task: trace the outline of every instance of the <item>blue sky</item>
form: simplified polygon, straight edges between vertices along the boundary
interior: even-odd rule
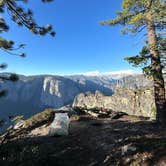
[[[105,72],[131,69],[132,70],[140,70],[135,68],[134,68],[124,60],[124,56],[136,55],[139,51],[143,44],[142,36],[138,35],[134,36],[130,35],[122,35],[120,32],[121,26],[113,27],[99,25],[99,21],[115,17],[116,10],[120,10],[121,4],[121,0],[56,0],[52,3],[46,4],[41,3],[40,0],[30,0],[28,7],[32,8],[37,22],[41,25],[52,24],[57,34],[54,39],[48,35],[44,37],[36,36],[31,33],[27,29],[16,26],[9,18],[8,15],[5,15],[11,30],[7,33],[3,33],[2,36],[16,41],[16,44],[25,43],[27,47],[23,50],[27,55],[26,59],[9,55],[0,50],[1,58],[1,62],[5,62],[9,65],[6,71],[29,75],[40,74],[60,74],[62,75],[95,71]]]

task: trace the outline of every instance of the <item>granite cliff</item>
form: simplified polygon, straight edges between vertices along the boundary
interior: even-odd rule
[[[7,93],[8,92],[6,96],[1,98],[0,101],[0,105],[1,109],[0,113],[0,117],[3,118],[10,116],[23,115],[26,117],[29,117],[43,110],[44,109],[49,107],[54,108],[58,108],[68,104],[71,104],[73,101],[75,96],[82,92],[90,91],[94,93],[97,89],[103,92],[107,92],[106,94],[112,95],[112,91],[111,88],[107,88],[98,84],[97,83],[88,81],[83,83],[80,83],[68,78],[60,76],[45,75],[37,76],[24,76],[20,75],[19,77],[19,81],[15,82],[16,83],[5,81],[0,81],[0,90],[7,90]]]
[[[155,104],[153,94],[153,90],[149,89],[150,90],[137,90],[121,89],[117,89],[115,93],[111,96],[106,96],[101,93],[102,92],[96,91],[95,94],[89,92],[87,93],[82,93],[75,97],[73,104],[73,107],[78,107],[90,109],[95,108],[101,108],[110,109],[114,111],[121,112],[125,112],[129,114],[130,115],[143,116],[153,118],[155,118]]]

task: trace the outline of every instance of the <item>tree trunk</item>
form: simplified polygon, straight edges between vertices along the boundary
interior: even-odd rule
[[[147,22],[148,38],[148,42],[150,50],[151,58],[151,63],[153,79],[154,86],[154,90],[156,109],[157,113],[156,118],[157,122],[161,124],[162,126],[166,126],[166,105],[165,90],[164,81],[162,71],[162,67],[160,59],[160,54],[158,50],[157,38],[155,30],[154,21],[153,23],[152,13],[150,12],[148,12],[147,17]]]

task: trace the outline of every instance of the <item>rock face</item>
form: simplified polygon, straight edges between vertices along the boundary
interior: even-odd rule
[[[101,92],[97,91],[96,92],[95,94],[90,93],[82,93],[75,97],[73,104],[73,107],[78,107],[90,109],[93,108],[101,108],[110,109],[114,111],[126,112],[127,113],[131,115],[143,116],[148,117],[155,118],[155,105],[154,101],[153,92],[152,90],[132,90],[118,89],[113,96],[104,96]]]
[[[118,75],[110,76],[112,75],[88,76],[81,75],[65,76],[64,77],[60,76],[47,75],[27,76],[19,75],[19,81],[15,82],[0,81],[0,90],[7,90],[8,92],[7,96],[0,99],[0,107],[1,109],[0,114],[1,120],[9,116],[13,116],[22,115],[27,118],[41,111],[46,108],[57,108],[61,107],[65,105],[72,104],[74,99],[76,95],[89,91],[94,93],[97,89],[98,90],[109,96],[113,94],[115,88],[129,88],[133,89],[138,88],[142,89],[146,87],[151,85],[150,81],[146,79],[141,75],[131,75],[123,77]],[[6,75],[9,73],[1,73],[1,74]]]
[[[48,108],[57,108],[61,107],[65,105],[72,104],[73,100],[74,100],[75,96],[83,92],[89,91],[94,92],[98,89],[103,92],[107,92],[106,94],[112,95],[112,91],[111,88],[107,88],[94,82],[84,82],[83,84],[75,81],[69,78],[64,77],[60,76],[45,75],[37,76],[24,76],[20,75],[19,77],[19,81],[15,82],[0,81],[0,90],[7,90],[8,94],[0,99],[0,109],[1,107],[0,116],[0,120],[4,119],[8,121],[8,117],[20,115],[24,115],[25,119],[39,112],[43,111],[43,109]]]
[[[57,108],[61,107],[65,105],[72,104],[74,99],[78,94],[87,92],[88,91],[95,93],[96,90],[98,90],[109,96],[113,94],[116,88],[144,89],[152,86],[151,81],[147,79],[141,75],[135,75],[129,74],[131,75],[108,75],[90,76],[80,75],[66,76],[62,77],[63,76],[44,75],[28,76],[19,75],[19,81],[13,83],[13,82],[4,81],[0,80],[0,90],[7,90],[8,92],[7,96],[0,98],[0,123],[4,122],[0,129],[0,132],[7,128],[11,125],[11,118],[23,114],[24,118],[28,118],[42,111],[46,108]],[[9,73],[0,73],[0,75],[9,75]],[[115,100],[120,100],[118,109],[119,109],[121,100],[117,99]],[[127,109],[127,103],[126,106],[121,106]]]
[[[6,97],[1,98],[0,103],[1,109],[0,114],[1,118],[7,115],[8,116],[15,116],[19,114],[23,114],[26,118],[27,117],[31,116],[38,112],[42,111],[44,108],[49,107],[57,108],[67,104],[72,103],[73,100],[75,96],[81,92],[79,88],[76,83],[69,79],[63,78],[65,77],[55,76],[39,76],[35,77],[26,77],[22,78],[22,76],[19,81],[15,83],[10,82],[0,83],[1,89],[4,89],[8,91],[8,93]]]

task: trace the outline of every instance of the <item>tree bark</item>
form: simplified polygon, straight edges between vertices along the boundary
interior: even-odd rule
[[[154,90],[156,109],[157,113],[156,118],[157,122],[161,124],[162,126],[166,126],[166,106],[165,89],[163,75],[162,71],[162,67],[160,58],[160,54],[158,49],[158,45],[156,33],[152,14],[150,10],[149,11],[147,14],[147,24],[148,38],[148,42],[150,50],[151,58],[151,63],[153,79]]]

